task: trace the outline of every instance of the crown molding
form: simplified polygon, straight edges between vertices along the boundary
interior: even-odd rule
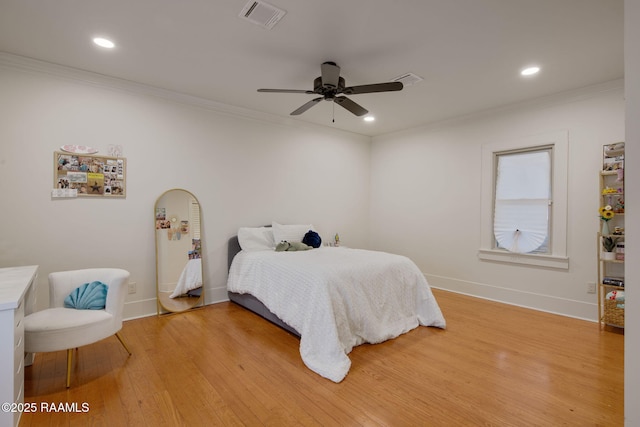
[[[420,131],[430,131],[453,126],[460,125],[502,114],[525,111],[536,108],[542,108],[549,107],[586,100],[598,96],[603,93],[619,91],[623,97],[624,93],[624,78],[621,78],[588,86],[556,93],[527,100],[478,111],[464,115],[441,120],[381,135],[377,135],[372,138],[374,140],[379,137],[387,137]]]
[[[10,69],[37,74],[43,74],[85,85],[132,94],[158,98],[173,102],[205,109],[224,115],[288,127],[317,131],[339,135],[347,135],[365,137],[370,141],[370,137],[362,134],[342,130],[267,113],[230,105],[199,97],[185,94],[141,83],[109,76],[93,72],[22,56],[0,51],[0,68]]]

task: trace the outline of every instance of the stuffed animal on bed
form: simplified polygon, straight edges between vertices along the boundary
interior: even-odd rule
[[[312,247],[305,244],[301,242],[292,242],[282,241],[276,246],[275,251],[302,251],[312,249]]]
[[[303,243],[314,248],[319,248],[321,245],[322,240],[321,239],[320,235],[316,232],[312,230],[309,230],[304,236],[303,240],[302,238],[302,243]]]

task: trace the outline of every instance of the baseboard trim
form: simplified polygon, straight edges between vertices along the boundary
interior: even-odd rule
[[[597,304],[545,295],[522,291],[475,282],[428,274],[424,274],[431,287],[493,301],[549,313],[590,321],[597,322]]]
[[[157,315],[157,297],[147,299],[128,302],[125,303],[123,318],[125,321]],[[230,300],[228,298],[226,286],[224,287],[211,288],[205,289],[205,305],[214,304]]]
[[[531,309],[589,321],[597,322],[597,304],[522,291],[475,282],[428,274],[423,273],[431,287],[470,296]],[[157,315],[157,298],[141,300],[125,303],[124,320],[130,320]],[[208,305],[228,301],[227,287],[205,289],[205,304]]]

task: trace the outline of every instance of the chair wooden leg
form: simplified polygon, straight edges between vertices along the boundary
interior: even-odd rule
[[[70,386],[71,370],[73,354],[73,349],[68,349],[67,352],[67,366],[66,383],[66,387],[69,388]]]
[[[115,334],[118,339],[128,353],[129,355],[133,355],[132,354],[122,337],[119,333],[120,332],[116,332],[116,334]]]

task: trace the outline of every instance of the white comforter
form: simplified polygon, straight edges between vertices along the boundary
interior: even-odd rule
[[[227,290],[238,293],[249,293],[255,296],[275,314],[301,334],[300,353],[305,365],[318,374],[335,382],[340,382],[348,373],[351,363],[347,355],[353,347],[365,343],[378,343],[396,337],[421,325],[445,328],[445,320],[424,276],[411,260],[403,256],[380,252],[354,249],[322,247],[314,250],[291,252],[259,251],[242,251],[234,258],[229,274]]]
[[[176,287],[170,297],[171,298],[176,298],[187,293],[189,291],[201,287],[203,283],[202,278],[202,269],[201,258],[193,259],[188,261],[180,276]]]

